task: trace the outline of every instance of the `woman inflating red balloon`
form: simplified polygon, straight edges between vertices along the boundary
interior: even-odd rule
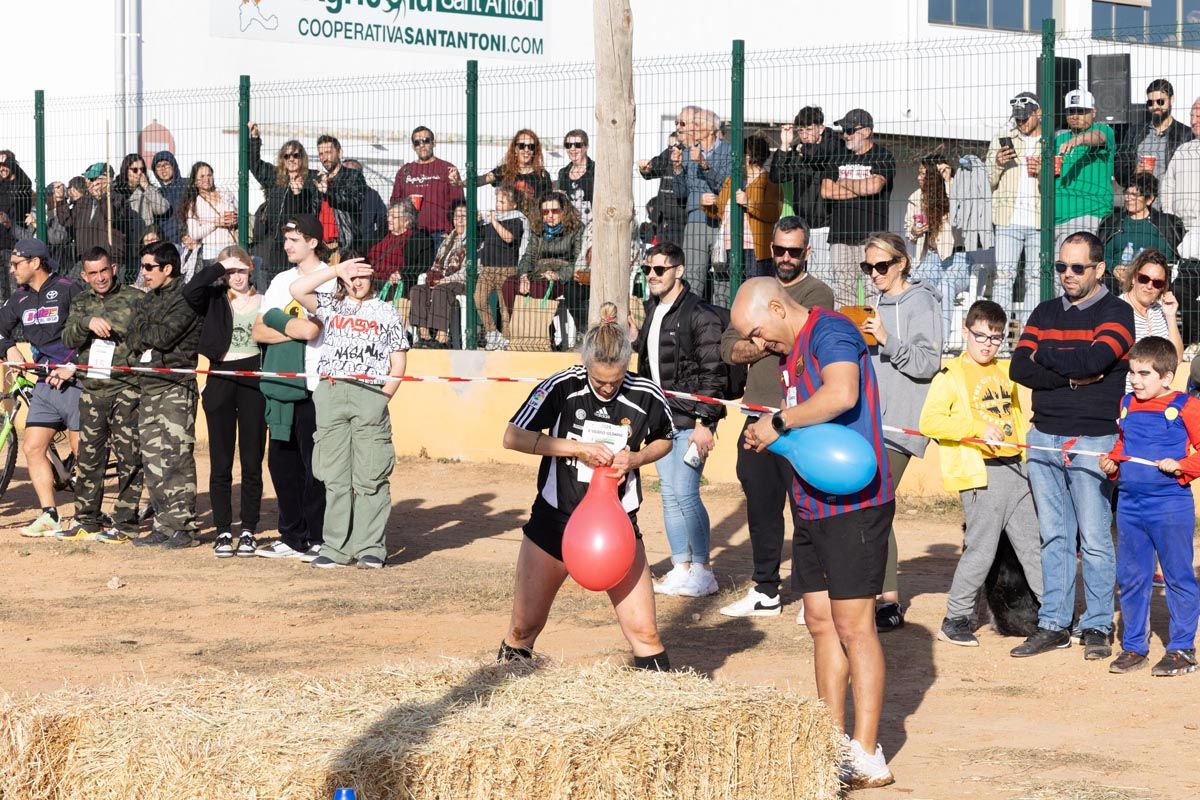
[[[658,634],[651,577],[635,518],[643,496],[639,468],[669,453],[674,427],[665,396],[656,384],[627,372],[632,351],[626,328],[616,322],[617,307],[606,303],[601,309],[602,322],[585,333],[581,347],[581,365],[562,370],[539,384],[506,426],[503,447],[541,457],[535,499],[518,556],[512,618],[498,654],[498,660],[531,659],[535,640],[545,625],[552,604],[568,573],[584,587],[608,592],[623,633],[633,649],[635,668],[669,670],[669,660]]]

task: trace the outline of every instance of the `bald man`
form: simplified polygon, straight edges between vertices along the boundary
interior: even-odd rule
[[[778,356],[784,397],[782,410],[744,429],[744,446],[761,452],[787,430],[829,422],[846,426],[862,435],[873,447],[878,465],[875,476],[863,490],[851,495],[827,495],[795,475],[791,486],[799,518],[793,540],[792,584],[803,598],[807,627],[813,639],[817,691],[841,730],[845,730],[845,703],[848,686],[854,693],[854,738],[846,743],[842,778],[853,789],[888,786],[893,780],[877,738],[884,690],[885,662],[875,628],[874,598],[882,589],[889,531],[894,513],[894,490],[885,454],[876,380],[865,341],[853,323],[843,315],[818,307],[808,308],[793,301],[777,279],[756,278],[744,283],[730,312],[732,325],[754,344]]]

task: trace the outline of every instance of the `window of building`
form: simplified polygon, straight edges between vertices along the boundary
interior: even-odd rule
[[[1123,42],[1182,47],[1200,49],[1200,0],[1092,0],[1092,37]]]
[[[1042,19],[1053,16],[1053,0],[929,0],[929,23],[1018,31],[1040,31]]]

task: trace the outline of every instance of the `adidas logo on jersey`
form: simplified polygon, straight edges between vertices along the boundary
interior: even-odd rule
[[[601,407],[595,414],[596,417],[602,419],[610,419],[610,416],[608,412],[605,408]]]

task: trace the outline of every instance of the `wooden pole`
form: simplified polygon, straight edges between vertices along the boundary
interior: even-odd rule
[[[615,302],[622,325],[628,314],[631,236],[633,213],[633,137],[635,113],[632,73],[632,14],[629,0],[596,0],[593,4],[596,81],[596,155],[597,169],[593,203],[593,226],[589,320],[594,324],[599,321],[599,306],[605,302]]]

